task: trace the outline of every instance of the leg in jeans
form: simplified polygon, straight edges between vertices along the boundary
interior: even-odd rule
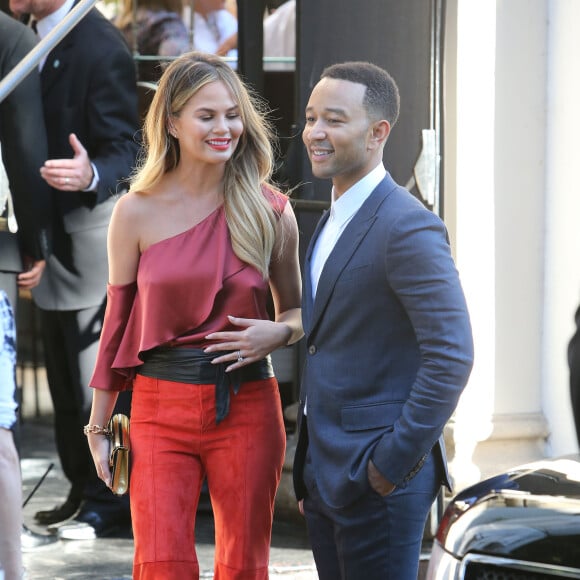
[[[14,399],[16,353],[15,346],[15,326],[11,308],[5,293],[0,290],[0,496],[1,500],[0,505],[0,569],[4,570],[5,580],[15,580],[22,577],[21,536],[22,526],[20,465],[11,430],[16,419],[16,405]]]

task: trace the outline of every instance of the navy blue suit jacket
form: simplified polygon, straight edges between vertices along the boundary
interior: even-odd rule
[[[346,227],[323,268],[314,302],[311,293],[310,262],[314,245],[327,216],[322,217],[306,254],[303,299],[303,321],[307,350],[302,382],[299,416],[299,441],[294,463],[296,492],[299,499],[304,496],[302,473],[306,447],[306,433],[303,411],[306,399],[308,442],[320,495],[328,505],[339,508],[347,505],[369,490],[366,466],[371,458],[383,476],[401,488],[417,473],[430,453],[435,453],[443,474],[442,483],[449,485],[441,437],[444,426],[453,412],[471,371],[473,356],[472,334],[467,308],[443,222],[387,174]]]

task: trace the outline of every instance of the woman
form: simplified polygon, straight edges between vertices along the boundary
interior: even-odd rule
[[[178,56],[190,50],[190,36],[182,18],[183,5],[181,0],[139,0],[136,7],[135,0],[123,0],[120,11],[114,20],[114,24],[120,29],[132,50],[140,55],[151,56],[171,57]],[[162,66],[153,60],[145,60],[138,63],[139,80],[156,83],[161,75]]]
[[[298,340],[302,335],[300,316],[301,285],[298,258],[298,229],[288,199],[267,185],[272,168],[271,138],[261,114],[234,71],[218,57],[193,51],[175,60],[164,72],[145,122],[146,155],[128,194],[119,199],[110,225],[109,242],[110,274],[107,309],[97,365],[91,384],[95,389],[90,424],[85,427],[98,474],[110,487],[107,440],[103,433],[119,390],[132,387],[131,431],[132,467],[130,487],[132,519],[135,540],[134,579],[181,580],[200,577],[194,546],[195,515],[202,482],[206,475],[216,523],[215,579],[267,579],[273,507],[286,447],[279,394],[268,356],[275,349]],[[269,321],[266,309],[269,286],[276,316]]]

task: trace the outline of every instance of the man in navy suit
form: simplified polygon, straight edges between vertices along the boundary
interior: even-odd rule
[[[40,310],[45,360],[54,413],[56,441],[60,462],[71,487],[64,503],[52,509],[39,511],[35,516],[40,524],[54,525],[76,514],[75,520],[57,529],[59,537],[69,539],[93,538],[107,535],[130,523],[128,497],[115,497],[97,476],[83,431],[90,412],[93,391],[88,386],[94,367],[105,306],[108,271],[106,240],[109,221],[117,197],[126,187],[125,180],[131,173],[138,150],[135,134],[139,128],[135,68],[131,53],[121,33],[94,7],[41,61],[41,88],[48,143],[48,160],[39,171],[51,190],[53,208],[52,221],[52,247],[41,282],[32,295]],[[77,0],[10,0],[10,9],[19,17],[30,13],[40,38],[47,36],[73,8]]]
[[[302,381],[298,444],[294,464],[295,490],[306,520],[320,580],[416,580],[421,542],[427,515],[442,483],[449,484],[441,435],[469,377],[473,359],[472,333],[466,305],[443,222],[389,176],[382,163],[384,145],[399,113],[399,93],[395,82],[385,70],[366,62],[336,64],[324,70],[308,101],[303,137],[315,177],[332,179],[332,205],[316,229],[306,255],[302,308],[307,352]]]

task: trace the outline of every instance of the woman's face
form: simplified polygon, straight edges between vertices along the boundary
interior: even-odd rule
[[[215,81],[206,85],[191,98],[178,116],[173,117],[173,133],[179,141],[181,162],[198,162],[212,164],[226,163],[234,153],[244,129],[238,105],[228,87],[221,81]]]

